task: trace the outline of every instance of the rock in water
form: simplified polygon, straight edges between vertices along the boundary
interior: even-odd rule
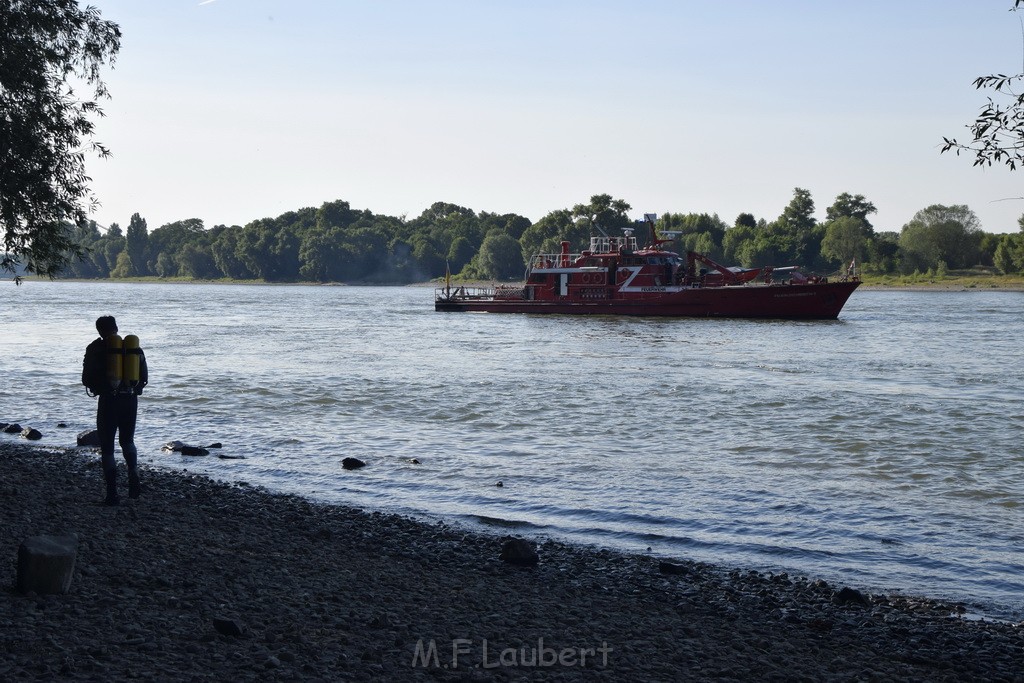
[[[35,429],[30,427],[26,427],[21,431],[21,436],[29,440],[40,440],[42,437],[42,433]]]
[[[365,462],[357,458],[347,457],[342,460],[342,465],[344,469],[348,470],[352,470],[362,468],[367,464]]]
[[[38,594],[50,594],[67,593],[70,589],[78,545],[78,537],[74,535],[50,536],[41,535],[28,538],[19,546],[17,568],[17,589],[23,593],[33,591]]]
[[[5,426],[2,431],[5,433],[11,434],[20,433],[22,429],[21,425],[16,423],[12,423]]]
[[[99,447],[100,443],[97,430],[93,429],[94,430],[88,430],[78,433],[76,441],[77,445],[81,447],[86,446],[92,446]]]
[[[499,559],[510,564],[521,566],[532,567],[537,565],[539,561],[539,557],[532,543],[520,538],[512,538],[503,543]]]
[[[204,448],[184,445],[178,450],[182,455],[187,456],[201,456],[208,455],[209,451]]]

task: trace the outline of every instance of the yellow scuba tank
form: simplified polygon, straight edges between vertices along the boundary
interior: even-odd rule
[[[106,375],[112,389],[116,389],[119,387],[123,377],[123,346],[121,336],[114,334],[106,338],[107,353],[106,364]]]
[[[123,342],[123,380],[131,386],[135,386],[140,380],[140,360],[141,350],[139,344],[139,338],[135,335],[125,335]]]

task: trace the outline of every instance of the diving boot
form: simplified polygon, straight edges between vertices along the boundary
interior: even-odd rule
[[[104,476],[106,487],[106,496],[104,502],[105,505],[112,506],[118,505],[120,501],[117,491],[117,474],[116,470],[109,470],[104,472]]]
[[[130,499],[136,499],[140,498],[141,492],[141,485],[137,468],[130,468],[128,471],[128,495]]]

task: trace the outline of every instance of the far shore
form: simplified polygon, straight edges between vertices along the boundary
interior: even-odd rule
[[[446,283],[442,280],[436,280],[407,283],[345,282],[269,282],[261,280],[201,280],[178,278],[143,277],[118,279],[89,279],[59,278],[51,281],[74,283],[143,284],[209,285],[306,286],[339,287],[368,287],[385,286],[432,288],[442,288]],[[947,281],[901,282],[886,282],[869,279],[863,282],[860,289],[875,291],[937,291],[975,292],[995,291],[1024,292],[1024,282],[1013,276],[1006,281],[1001,277],[985,278],[956,279]],[[453,280],[451,286],[478,287],[492,287],[496,284],[522,284],[521,280],[504,281],[484,280]],[[26,276],[23,281],[50,281],[46,277]],[[10,282],[13,278],[7,277],[0,280]]]
[[[342,506],[324,505],[242,484],[221,483],[185,472],[143,468],[143,497],[114,507],[100,506],[102,483],[96,453],[85,449],[38,448],[0,434],[0,534],[9,560],[0,563],[0,680],[122,681],[127,680],[451,681],[736,680],[1021,680],[1022,624],[966,618],[963,605],[909,596],[872,594],[815,579],[708,565],[681,558],[673,561],[548,540],[537,543],[538,564],[517,567],[499,559],[505,539],[449,525]],[[16,549],[25,538],[41,534],[78,536],[78,553],[69,594],[26,596],[14,590]]]

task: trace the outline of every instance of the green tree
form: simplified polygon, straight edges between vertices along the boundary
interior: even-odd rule
[[[576,204],[572,209],[572,218],[585,221],[584,225],[591,230],[597,230],[609,235],[620,232],[624,228],[632,227],[632,222],[627,214],[631,210],[631,206],[623,200],[617,200],[608,194],[600,194],[591,196],[589,204]],[[587,245],[577,244],[580,248]]]
[[[819,227],[813,215],[815,208],[814,202],[809,191],[801,188],[795,188],[793,198],[776,221],[768,225],[768,236],[762,236],[760,243],[747,249],[747,257],[751,259],[756,251],[757,258],[770,258],[776,265],[780,265],[782,261],[791,262],[795,265],[814,266],[820,257],[820,243],[824,236],[824,230]]]
[[[1008,274],[1024,271],[1024,234],[1003,234],[994,252],[994,265],[1004,273]]]
[[[149,251],[149,238],[146,220],[138,213],[131,216],[125,239],[125,249],[130,261],[130,276],[144,276],[150,274],[147,262]]]
[[[477,257],[475,265],[477,273],[482,277],[502,280],[520,277],[524,270],[524,263],[519,243],[509,235],[499,230],[494,230],[486,236]]]
[[[447,255],[448,266],[453,273],[457,273],[461,271],[463,267],[471,261],[476,252],[472,245],[466,237],[458,236],[452,243]]]
[[[562,209],[551,212],[525,230],[519,241],[521,246],[521,254],[524,262],[535,254],[540,253],[555,253],[560,251],[560,241],[568,241],[582,247],[582,242],[585,237],[589,237],[590,231],[589,224],[585,221],[574,221],[572,212],[566,209]]]
[[[4,234],[0,268],[13,273],[20,263],[27,271],[54,277],[72,260],[84,255],[71,226],[83,224],[95,201],[88,188],[89,179],[85,172],[85,151],[92,151],[105,158],[110,152],[92,138],[95,117],[103,114],[96,101],[109,96],[99,72],[106,63],[112,64],[120,46],[120,29],[115,23],[103,20],[95,7],[80,8],[75,0],[8,0],[0,4],[0,166],[0,221]],[[92,96],[80,97],[72,88],[84,87]]]
[[[178,264],[179,273],[194,279],[215,279],[220,277],[220,272],[217,268],[209,246],[199,241],[184,244],[173,260]]]
[[[869,244],[868,232],[870,228],[864,219],[850,215],[840,215],[827,222],[825,228],[825,233],[821,245],[821,255],[825,258],[841,264],[847,264],[855,258],[858,262],[863,262],[867,256]]]
[[[116,264],[109,274],[111,278],[119,279],[131,277],[132,273],[132,267],[130,258],[127,252],[123,250],[117,255]]]
[[[826,209],[826,221],[833,221],[842,217],[853,217],[861,221],[869,236],[873,233],[873,227],[867,216],[877,212],[877,208],[862,195],[854,195],[844,192],[837,196],[835,202]]]
[[[224,276],[234,279],[251,279],[256,277],[239,255],[238,239],[243,229],[237,226],[224,228],[216,237],[211,244],[211,251],[217,268]]]
[[[950,268],[965,268],[976,264],[981,233],[979,218],[965,205],[944,206],[933,205],[917,212],[911,221],[904,226],[900,234],[899,243],[905,272],[933,269],[942,261]]]
[[[177,276],[178,270],[178,265],[170,255],[165,252],[160,252],[158,255],[154,264],[153,271],[158,277],[165,278]]]
[[[111,276],[116,267],[120,255],[124,252],[125,240],[123,233],[120,227],[117,223],[111,223],[106,233],[97,244],[97,249],[101,249],[106,267],[107,271],[107,277]]]

